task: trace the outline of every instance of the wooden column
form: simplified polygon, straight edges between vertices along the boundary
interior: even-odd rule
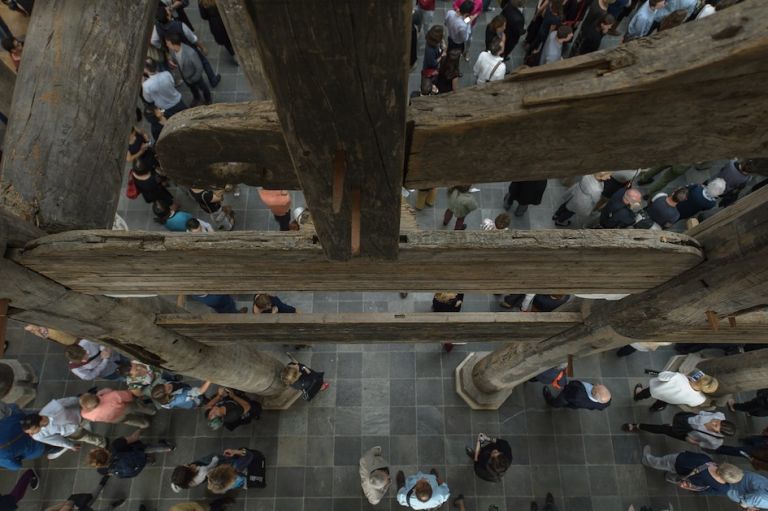
[[[0,113],[4,114],[6,118],[10,116],[11,103],[15,86],[16,74],[13,70],[3,63],[0,62]]]
[[[288,148],[325,254],[331,260],[344,261],[356,255],[378,259],[396,259],[398,250],[399,218],[404,152],[411,3],[407,0],[356,0],[275,2],[271,0],[246,0],[255,29],[255,42],[262,60]]]
[[[32,220],[46,231],[59,231],[77,228],[111,228],[116,208],[125,163],[124,159],[140,81],[143,59],[157,2],[152,0],[140,0],[112,3],[107,10],[97,3],[74,0],[51,0],[37,4],[29,26],[18,81],[25,85],[15,91],[4,145],[6,150],[0,171],[0,204],[26,220]]]
[[[705,359],[696,366],[704,372],[717,378],[720,383],[716,395],[720,396],[728,394],[734,394],[745,391],[753,391],[764,388],[768,379],[768,348],[740,354],[717,358]]]

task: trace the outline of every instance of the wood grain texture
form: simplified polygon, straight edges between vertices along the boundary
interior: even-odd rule
[[[7,118],[10,114],[12,99],[15,86],[16,72],[3,62],[0,62],[0,113],[4,114]]]
[[[482,342],[501,341],[540,341],[581,322],[581,313],[477,313],[466,312],[462,313],[413,313],[279,314],[259,314],[159,315],[157,325],[207,344],[226,342],[307,344],[340,343]]]
[[[46,233],[30,223],[16,216],[4,208],[0,207],[0,258],[5,252],[6,248],[22,248],[28,242],[46,235]]]
[[[298,233],[221,232],[208,235],[178,234],[159,232],[88,231],[62,233],[37,240],[15,258],[22,264],[76,290],[89,293],[246,293],[262,290],[347,291],[459,291],[564,293],[569,292],[637,292],[651,288],[701,262],[701,253],[691,238],[673,233],[644,230],[546,230],[538,231],[419,231],[405,234],[398,261],[371,261],[356,259],[343,263],[327,261],[313,237]],[[611,268],[622,268],[619,278]]]
[[[415,125],[404,183],[407,188],[423,188],[467,182],[467,162],[472,162],[471,180],[476,183],[575,176],[608,169],[629,168],[725,158],[733,154],[768,155],[768,126],[763,121],[768,111],[768,90],[763,86],[768,77],[768,5],[758,0],[749,0],[714,16],[607,50],[539,67],[516,71],[506,81],[463,89],[456,93],[414,99],[408,117]],[[288,149],[271,143],[280,132],[280,123],[273,123],[274,107],[268,103],[257,106],[262,116],[251,116],[249,105],[212,106],[222,111],[217,136],[225,146],[206,142],[207,131],[194,130],[197,109],[169,120],[175,136],[161,139],[157,145],[166,171],[182,183],[222,184],[221,175],[211,164],[238,160],[248,165],[231,166],[226,178],[252,185],[271,185],[271,179],[279,179],[278,188],[300,189],[300,182],[285,164]],[[200,165],[175,164],[189,145],[199,147]],[[258,144],[236,144],[248,132],[256,141],[263,137],[274,151],[264,152]],[[223,161],[220,154],[230,155]]]
[[[23,61],[17,82],[24,85],[15,91],[4,145],[6,149],[0,171],[0,204],[49,232],[80,228],[105,228],[111,226],[117,205],[125,162],[124,158],[152,17],[158,4],[151,0],[116,2],[106,9],[97,3],[77,0],[52,0],[36,4],[26,38]]]

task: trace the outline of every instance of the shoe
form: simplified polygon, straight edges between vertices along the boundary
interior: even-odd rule
[[[167,447],[171,452],[175,451],[176,447],[176,444],[170,441],[166,440],[160,440],[159,443]]]
[[[552,494],[548,492],[545,498],[545,504],[550,505],[550,506],[554,504],[554,498]]]
[[[438,472],[433,468],[430,469],[430,474],[434,476],[438,479],[439,479]]]
[[[444,352],[449,353],[453,350],[454,346],[454,343],[446,342],[447,343],[442,343],[442,347]]]
[[[400,292],[399,295],[401,299],[403,299],[407,298],[408,294],[407,292]]]
[[[651,449],[650,445],[645,445],[642,450],[641,464],[645,465],[649,465],[647,460],[651,455]]]
[[[509,210],[510,209],[512,204],[511,203],[508,199],[509,199],[509,193],[505,194],[503,201],[503,207],[505,210]]]
[[[517,217],[521,217],[527,212],[528,206],[529,205],[520,205],[520,203],[513,214]]]
[[[396,482],[398,489],[403,488],[405,485],[405,477],[403,472],[402,470],[397,472],[396,477]]]
[[[658,400],[649,408],[651,412],[658,412],[662,411],[667,408],[667,403],[666,403],[662,401]]]
[[[469,447],[465,447],[465,452],[469,458],[473,460],[474,462],[474,450]]]
[[[32,469],[29,470],[32,470],[32,477],[29,484],[30,489],[34,491],[38,489],[40,484],[39,478],[37,473]]]
[[[325,391],[329,388],[330,384],[331,383],[325,382],[321,385],[320,391]]]
[[[121,498],[114,501],[110,504],[110,509],[115,509],[120,507],[124,505],[127,501],[125,498]]]
[[[548,404],[552,401],[553,398],[551,392],[548,387],[544,386],[542,390],[542,393],[545,400]]]
[[[571,221],[567,220],[569,221],[562,222],[555,220],[554,223],[557,227],[566,227],[571,225]]]
[[[210,81],[210,84],[212,88],[214,88],[220,83],[221,79],[221,75],[216,75],[212,81]]]
[[[530,509],[530,511],[538,511],[538,506],[536,502],[534,501],[535,502],[531,502]]]
[[[463,494],[459,494],[453,501],[453,507],[458,507],[458,502],[465,500]]]
[[[639,430],[637,426],[637,424],[630,423],[626,423],[621,426],[622,431],[629,432],[638,432]]]
[[[639,383],[635,385],[633,392],[633,400],[635,401],[639,401],[638,397],[637,397],[639,393],[643,390],[643,384]]]
[[[57,451],[53,452],[52,452],[47,455],[47,459],[51,460],[59,458],[61,456],[70,450],[66,448],[62,448]]]
[[[730,411],[735,413],[736,412],[735,407],[735,400],[728,400],[727,402],[727,406]]]
[[[147,511],[147,509],[145,505],[144,504],[140,504],[139,507],[139,511]]]

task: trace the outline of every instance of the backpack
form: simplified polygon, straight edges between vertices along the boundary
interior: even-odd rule
[[[264,455],[260,452],[255,450],[249,449],[249,450],[253,455],[253,459],[247,468],[247,488],[257,488],[261,489],[266,487],[266,460]]]

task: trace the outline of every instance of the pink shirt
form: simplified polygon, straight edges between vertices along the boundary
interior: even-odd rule
[[[474,15],[482,12],[483,6],[483,0],[473,0],[474,4],[473,9],[470,15]],[[454,10],[458,10],[465,0],[454,0],[453,5]],[[471,23],[474,28],[477,22],[479,17],[476,17]]]
[[[274,215],[282,216],[290,211],[291,201],[291,196],[289,192],[284,190],[266,190],[262,188],[258,190],[258,192],[262,201],[266,204]]]
[[[100,400],[100,404],[95,409],[87,411],[81,410],[81,416],[85,419],[94,422],[114,423],[121,419],[126,412],[126,408],[134,399],[133,394],[127,390],[122,390],[102,389],[97,394]]]

